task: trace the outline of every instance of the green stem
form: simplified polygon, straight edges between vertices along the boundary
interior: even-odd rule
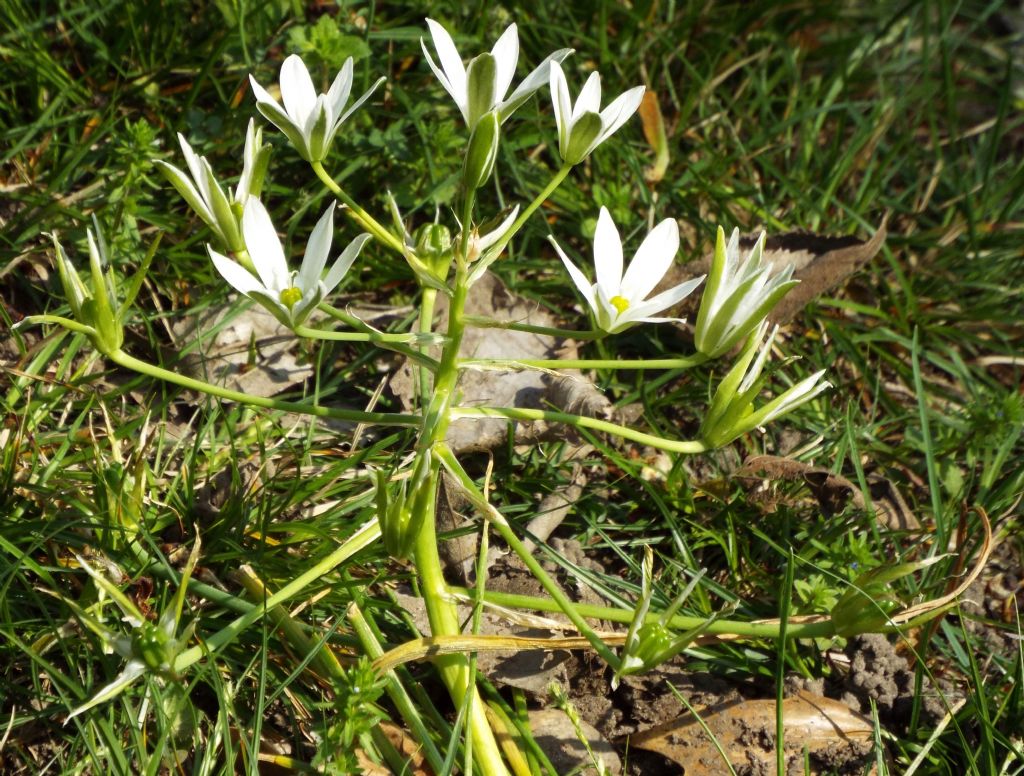
[[[477,509],[496,529],[524,563],[581,634],[588,639],[594,648],[608,664],[617,669],[619,665],[619,659],[590,627],[588,623],[575,611],[571,602],[533,556],[531,552],[518,537],[502,514],[491,505],[484,495],[478,490],[474,481],[462,467],[453,453],[446,445],[440,444],[435,449],[435,455],[455,478],[459,480],[467,495]]]
[[[428,473],[411,495],[414,510],[421,519],[413,550],[416,569],[432,635],[457,635],[462,633],[457,609],[450,595],[439,556],[435,513],[440,465],[431,455],[432,448],[443,441],[450,419],[450,405],[458,377],[458,355],[465,326],[463,314],[468,288],[466,267],[464,261],[458,261],[456,269],[455,287],[449,307],[447,338],[441,357],[429,403],[423,415],[423,425],[417,447],[419,456],[430,456]],[[475,757],[482,773],[499,775],[508,774],[500,750],[485,714],[484,705],[479,698],[468,658],[460,654],[437,656],[434,661],[456,707],[461,709],[470,698],[468,724]],[[414,463],[414,472],[420,467]]]
[[[370,335],[378,335],[383,334],[355,316],[323,302],[317,307],[321,311],[355,329]],[[435,360],[413,348],[403,344],[380,341],[381,346],[387,349],[404,355],[411,359],[419,362],[430,369],[435,369],[437,364]],[[395,335],[399,336],[411,336],[409,335]]]
[[[433,320],[437,291],[428,287],[423,287],[420,307],[419,332],[424,335],[431,334],[433,330]],[[427,399],[431,392],[431,373],[426,369],[421,369],[419,373],[420,389],[420,406],[425,406]],[[423,345],[424,352],[427,347]]]
[[[603,338],[607,332],[590,330],[570,330],[515,322],[497,321],[479,316],[466,316],[464,320],[467,324],[477,328],[498,328],[576,340],[593,340]]]
[[[675,615],[668,620],[668,624],[672,629],[682,631],[705,626],[703,633],[709,635],[730,635],[750,639],[777,639],[781,637],[781,623],[762,623],[720,619],[708,624],[707,618],[681,615]],[[487,590],[483,596],[484,601],[502,607],[527,610],[554,612],[563,611],[561,605],[549,598],[499,592]],[[631,622],[634,615],[632,611],[618,608],[587,604],[571,603],[572,610],[583,617],[627,624]],[[786,637],[795,639],[828,638],[836,634],[831,620],[811,623],[789,622],[786,626]],[[451,586],[451,592],[470,601],[474,600],[476,594],[475,589]],[[658,622],[661,616],[659,612],[649,612],[644,622]]]
[[[702,441],[676,441],[645,433],[623,426],[594,418],[554,411],[520,408],[496,407],[457,407],[451,409],[451,418],[476,417],[493,417],[513,420],[558,422],[603,432],[669,452],[688,454],[696,454],[704,452],[708,449]]]
[[[296,595],[357,553],[380,539],[380,528],[377,520],[373,519],[362,526],[338,548],[249,611],[206,639],[202,645],[193,647],[179,654],[174,663],[174,671],[180,673],[207,654],[212,654],[235,639],[250,626],[265,616],[278,605],[283,603]]]
[[[387,681],[386,692],[403,718],[419,744],[434,773],[443,773],[443,758],[437,749],[427,727],[395,670],[392,669],[384,674]],[[347,618],[352,626],[367,656],[372,660],[385,653],[365,616],[356,603],[352,602],[347,609]]]
[[[331,408],[253,396],[179,374],[137,359],[120,350],[107,354],[110,360],[119,365],[154,378],[231,401],[285,412],[310,415],[360,423],[405,426],[414,426],[420,422],[419,416],[394,413],[368,412]]]
[[[295,335],[307,338],[334,341],[345,341],[387,343],[401,343],[406,344],[416,342],[418,337],[413,334],[395,333],[341,332],[315,329],[300,325],[293,328]]]
[[[321,162],[313,162],[312,168],[317,176],[338,199],[346,205],[346,212],[349,217],[386,246],[404,256],[405,248],[401,241],[397,238],[356,203],[352,198],[348,196],[326,171]]]
[[[459,361],[461,367],[495,367],[551,369],[608,369],[617,370],[670,369],[682,369],[691,368],[704,362],[707,358],[700,353],[690,358],[635,360],[595,359],[467,359]]]
[[[572,165],[563,165],[548,184],[519,215],[507,232],[501,239],[487,250],[481,260],[489,265],[505,248],[533,213],[554,191],[561,184],[572,168]]]

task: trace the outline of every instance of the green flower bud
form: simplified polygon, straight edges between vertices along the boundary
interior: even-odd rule
[[[492,112],[483,116],[476,125],[471,136],[463,173],[463,182],[467,190],[474,190],[483,185],[492,173],[496,160],[500,135],[500,123],[496,112]]]
[[[442,224],[424,224],[415,231],[415,253],[424,260],[432,263],[440,259],[450,257],[453,242],[450,230]]]
[[[375,473],[377,518],[381,528],[382,537],[386,551],[393,557],[399,560],[404,560],[411,556],[422,520],[415,520],[413,511],[410,507],[410,500],[407,496],[407,485],[404,481],[394,488],[389,487],[388,476],[385,472],[379,470]]]
[[[132,633],[132,654],[152,670],[161,673],[167,673],[177,654],[177,640],[167,633],[160,627],[150,622],[145,622]]]

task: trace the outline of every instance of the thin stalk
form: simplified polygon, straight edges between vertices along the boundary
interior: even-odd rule
[[[355,316],[326,303],[322,303],[317,306],[319,310],[349,326],[354,329],[373,335],[378,335],[382,333]],[[411,359],[415,360],[430,369],[436,368],[437,361],[411,347],[400,343],[380,342],[381,345],[389,350],[405,355]]]
[[[779,639],[782,625],[777,622],[752,622],[718,619],[708,624],[706,618],[681,615],[675,615],[668,620],[668,625],[675,630],[684,631],[706,625],[702,635],[732,636],[751,639]],[[564,611],[554,599],[493,591],[488,590],[483,593],[483,601],[498,606],[516,609],[551,612]],[[570,603],[572,609],[582,617],[626,624],[630,623],[635,615],[633,611],[613,607],[576,603]],[[786,628],[786,637],[792,639],[828,638],[834,636],[835,630],[830,620],[809,623],[789,622]],[[451,592],[469,601],[474,600],[475,588],[451,586]],[[649,612],[644,622],[659,622],[662,612]]]
[[[420,416],[395,413],[367,412],[324,407],[254,396],[215,385],[164,369],[135,358],[120,350],[107,354],[110,360],[121,366],[154,378],[231,401],[285,412],[310,415],[367,424],[413,426],[420,423]]]
[[[311,167],[317,176],[338,199],[346,205],[346,214],[360,226],[386,246],[404,256],[405,248],[399,239],[390,232],[348,196],[326,171],[321,162],[314,162]]]
[[[401,333],[391,333],[343,332],[315,329],[300,325],[292,329],[296,335],[307,338],[334,341],[374,342],[385,343],[396,343],[405,344],[417,342],[417,336],[413,334]]]
[[[602,331],[590,330],[573,330],[507,321],[498,321],[480,316],[465,316],[465,322],[476,328],[497,328],[538,334],[560,338],[579,340],[593,340],[602,338],[608,334]]]
[[[500,254],[533,213],[554,191],[561,184],[572,168],[572,165],[563,165],[548,184],[520,214],[506,233],[501,239],[487,250],[481,260],[488,263]]]
[[[589,417],[553,411],[524,408],[492,407],[457,407],[450,410],[452,418],[475,417],[498,417],[512,420],[557,422],[607,433],[669,452],[675,452],[685,454],[696,454],[704,452],[708,449],[703,442],[693,440],[689,441],[668,440],[658,436],[641,432],[613,423]]]
[[[591,628],[584,618],[575,611],[571,602],[533,556],[531,552],[518,537],[500,512],[489,503],[447,445],[440,444],[435,447],[435,455],[455,478],[459,480],[469,498],[480,512],[496,529],[524,563],[581,634],[585,637],[608,664],[617,669],[620,663],[619,659]]]
[[[682,369],[691,368],[704,362],[707,358],[700,353],[688,358],[636,360],[593,359],[466,359],[459,362],[461,367],[496,367],[550,369],[601,369],[624,370],[663,369]]]

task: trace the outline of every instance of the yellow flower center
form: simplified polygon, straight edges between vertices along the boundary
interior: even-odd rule
[[[621,296],[617,295],[612,297],[609,301],[617,310],[620,315],[627,310],[629,306],[629,301]]]
[[[302,299],[302,291],[296,287],[290,287],[280,292],[280,300],[289,310]]]

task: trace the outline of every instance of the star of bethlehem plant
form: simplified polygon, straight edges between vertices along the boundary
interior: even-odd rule
[[[716,388],[695,440],[668,438],[589,416],[544,409],[459,405],[458,377],[470,368],[558,370],[563,362],[464,358],[460,348],[467,327],[503,328],[584,340],[612,336],[639,325],[680,324],[670,311],[704,282],[700,277],[656,293],[679,249],[678,223],[668,216],[643,238],[627,268],[617,227],[604,207],[599,208],[592,270],[575,265],[554,237],[551,243],[588,307],[594,326],[583,332],[469,316],[465,307],[471,289],[573,169],[624,126],[638,108],[645,87],[630,88],[601,110],[600,74],[593,71],[573,104],[562,67],[569,48],[551,53],[508,94],[518,66],[518,36],[513,23],[490,50],[464,64],[450,35],[437,21],[426,20],[437,62],[423,41],[424,62],[456,104],[468,128],[464,152],[450,166],[462,168],[461,189],[450,226],[437,218],[410,231],[392,199],[390,228],[356,202],[327,171],[342,123],[369,100],[383,79],[349,106],[354,75],[351,58],[319,96],[312,76],[298,55],[289,56],[280,69],[281,104],[250,75],[257,110],[279,129],[333,198],[310,234],[299,270],[292,270],[262,196],[270,151],[251,121],[247,129],[241,179],[229,190],[216,179],[210,164],[179,136],[188,174],[165,162],[160,166],[170,183],[209,227],[220,250],[208,246],[208,254],[227,287],[261,304],[298,338],[369,342],[409,358],[420,389],[416,411],[405,413],[366,412],[248,396],[134,358],[122,350],[131,305],[157,245],[153,245],[117,305],[117,282],[98,234],[87,233],[91,279],[83,281],[54,236],[55,259],[72,318],[49,315],[26,318],[27,323],[56,323],[88,336],[98,350],[121,367],[217,397],[273,410],[417,429],[413,452],[391,471],[378,470],[367,476],[367,522],[335,552],[302,572],[266,602],[268,611],[373,543],[411,561],[435,638],[467,638],[465,652],[439,655],[434,663],[457,708],[465,709],[478,771],[498,775],[508,772],[471,672],[472,637],[463,637],[461,620],[439,556],[435,513],[442,471],[446,471],[477,511],[537,577],[543,589],[618,676],[650,668],[682,651],[711,621],[676,614],[700,574],[667,611],[651,612],[651,559],[645,559],[641,595],[622,654],[618,656],[580,614],[445,443],[452,419],[504,418],[511,422],[564,423],[680,455],[696,454],[730,443],[814,399],[830,386],[819,371],[756,407],[771,372],[765,372],[776,330],[762,346],[768,312],[795,283],[788,271],[773,274],[763,255],[764,235],[741,263],[737,232],[726,242],[721,228],[697,316],[694,352],[659,361],[602,359],[572,361],[574,369],[685,369],[725,355],[746,338],[745,347]],[[549,183],[525,202],[500,213],[478,213],[477,191],[494,173],[500,142],[513,111],[546,83],[554,109],[548,125],[557,152]],[[420,318],[412,332],[381,332],[326,302],[372,239],[372,250],[389,251],[407,263],[419,288]],[[182,603],[177,602],[175,616],[131,642],[112,641],[129,661],[120,677],[76,713],[106,699],[146,671],[175,677],[207,654],[198,646],[185,649],[189,631],[176,636]],[[356,234],[328,269],[337,201]],[[224,645],[264,615],[256,609],[222,631],[203,638],[206,644]],[[766,638],[765,625],[717,619],[714,628],[741,637]],[[790,623],[787,637],[821,637],[836,633],[828,619],[819,624]],[[298,652],[314,650],[317,640],[297,625],[283,630]],[[433,771],[446,767],[427,734],[420,740]],[[435,332],[436,294],[448,296],[447,324]],[[380,652],[371,630],[354,626],[368,655]],[[417,715],[398,703],[411,730],[422,728]],[[322,313],[315,327],[305,327],[315,309]],[[328,674],[339,680],[330,660],[323,661]],[[82,567],[106,589],[83,560]]]

